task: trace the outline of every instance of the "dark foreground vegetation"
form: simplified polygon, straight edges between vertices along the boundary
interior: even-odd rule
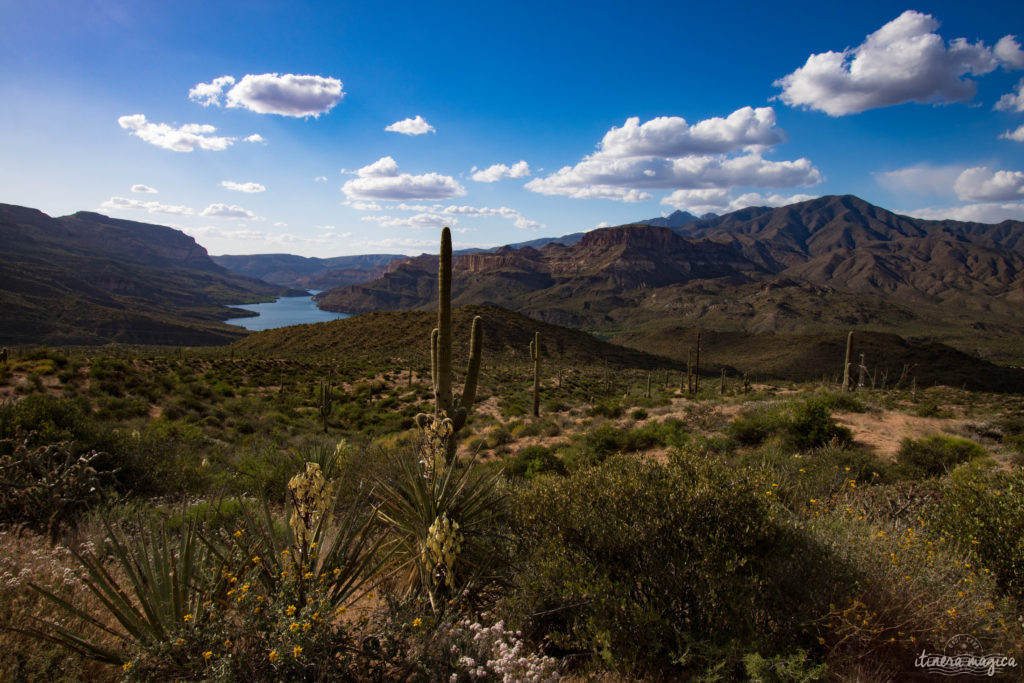
[[[429,365],[376,358],[254,357],[229,349],[59,351],[16,349],[0,370],[0,590],[0,677],[9,680],[339,680],[543,680],[565,675],[698,680],[910,680],[925,676],[913,664],[922,651],[941,653],[954,634],[973,634],[988,652],[1021,658],[1024,633],[1024,399],[942,388],[842,392],[821,385],[773,386],[705,378],[697,395],[685,391],[679,371],[542,365],[540,416],[532,417],[534,365],[526,353],[483,365],[473,413],[459,434],[458,461],[444,464],[445,432],[416,428],[415,415],[434,412]],[[908,437],[894,453],[880,453],[861,442],[836,416],[905,419],[934,425],[934,434]],[[454,387],[462,387],[458,352]]]

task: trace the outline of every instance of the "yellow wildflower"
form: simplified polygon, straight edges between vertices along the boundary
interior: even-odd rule
[[[188,622],[192,620],[192,614],[186,614],[185,616],[184,614],[183,620],[184,622]]]
[[[208,661],[213,655],[213,651],[207,651],[203,653],[203,655],[204,659]]]
[[[415,627],[420,627],[422,623],[421,619],[417,617],[413,620],[412,625]]]
[[[272,663],[276,662],[279,657],[277,650],[273,650],[269,653],[268,658],[271,663]]]
[[[297,659],[298,658],[299,658],[302,653],[303,649],[302,647],[298,645],[294,647],[293,652],[293,657]]]
[[[286,610],[286,615],[289,616],[293,616],[297,609],[298,608],[294,605],[290,605]]]
[[[129,671],[130,670],[132,666],[131,662],[125,662],[122,667],[125,672]]]

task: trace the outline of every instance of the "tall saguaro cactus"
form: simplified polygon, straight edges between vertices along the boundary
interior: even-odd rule
[[[540,360],[541,356],[540,349],[540,333],[537,331],[530,343],[530,356],[534,363],[533,401],[533,413],[534,417],[539,417],[539,401],[540,379]]]
[[[842,387],[843,391],[852,391],[854,390],[851,374],[852,355],[853,339],[853,331],[849,331],[847,339],[843,376],[843,383]]]
[[[432,383],[435,400],[434,421],[450,419],[452,433],[448,443],[447,458],[449,462],[455,458],[455,435],[464,425],[474,402],[479,375],[482,351],[482,320],[480,316],[474,317],[471,331],[468,369],[462,395],[457,397],[452,393],[452,328],[451,297],[452,275],[452,246],[450,228],[442,229],[438,276],[439,285],[438,324],[432,331],[430,339]],[[428,416],[421,414],[416,417],[417,424],[424,428],[430,421]]]

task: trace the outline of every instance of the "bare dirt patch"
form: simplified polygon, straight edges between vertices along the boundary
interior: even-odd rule
[[[849,413],[843,412],[834,414],[835,421],[852,430],[855,442],[872,448],[878,455],[890,459],[894,459],[903,438],[916,439],[936,434],[954,433],[962,421],[937,418],[917,417],[898,412],[870,413]]]

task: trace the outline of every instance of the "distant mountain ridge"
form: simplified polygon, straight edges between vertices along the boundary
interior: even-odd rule
[[[245,331],[221,322],[238,313],[224,304],[264,301],[285,293],[285,289],[229,272],[211,261],[205,249],[189,236],[169,227],[116,219],[85,211],[54,219],[35,209],[0,203],[0,241],[5,245],[0,265],[0,344],[86,344],[123,343],[191,345],[224,343],[243,336]]]
[[[271,283],[288,287],[323,290],[346,285],[371,281],[382,276],[391,260],[407,258],[394,254],[374,254],[326,258],[308,257],[286,254],[256,254],[252,255],[223,255],[209,257],[217,264],[234,272],[256,278]]]
[[[545,321],[599,331],[649,325],[664,320],[751,332],[812,332],[842,326],[870,325],[879,330],[958,344],[960,348],[987,348],[997,356],[1010,348],[1009,338],[1024,333],[1024,222],[1008,221],[993,225],[952,221],[930,221],[899,215],[849,195],[823,197],[779,208],[753,207],[721,216],[691,220],[692,214],[665,218],[674,228],[637,224],[592,230],[571,246],[552,242],[540,248],[501,248],[491,253],[457,256],[454,261],[453,299],[459,304],[494,303]],[[422,256],[394,265],[381,280],[329,291],[319,296],[321,307],[344,312],[430,308],[436,297],[436,256]],[[978,338],[979,325],[988,331],[986,338]]]

